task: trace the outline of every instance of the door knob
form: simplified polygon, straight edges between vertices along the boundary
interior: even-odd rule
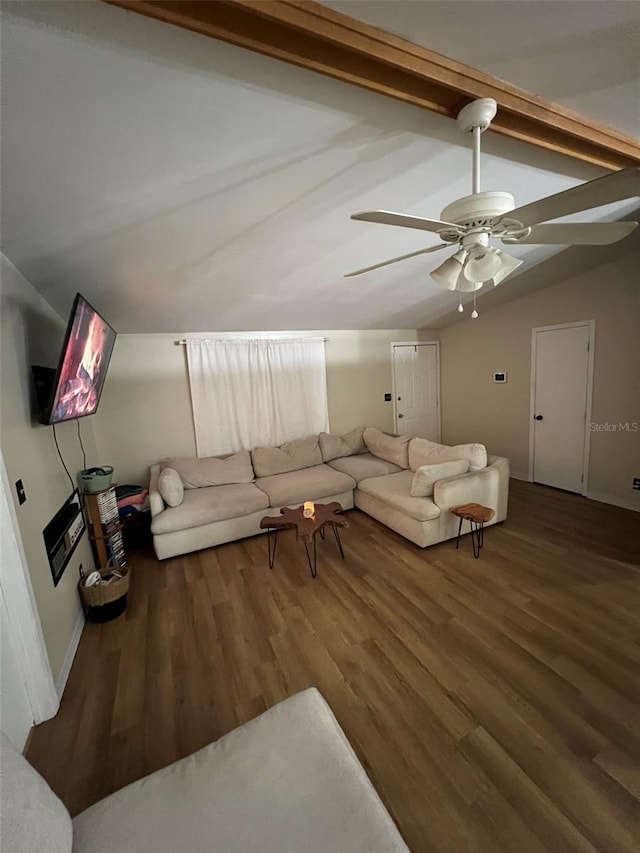
[[[536,414],[535,419],[539,421],[544,419],[542,415],[537,415]]]
[[[403,418],[403,414],[399,413],[401,414],[398,414],[398,418]]]

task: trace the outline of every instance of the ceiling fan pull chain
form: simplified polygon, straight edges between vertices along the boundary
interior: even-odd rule
[[[478,291],[474,290],[473,297],[474,303],[474,307],[471,316],[474,320],[478,317],[478,313],[476,309],[476,296],[477,292]]]

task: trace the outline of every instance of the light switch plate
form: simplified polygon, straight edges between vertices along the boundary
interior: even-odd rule
[[[20,506],[26,502],[26,493],[24,487],[23,482],[20,478],[15,484],[15,486],[18,498],[19,504]]]

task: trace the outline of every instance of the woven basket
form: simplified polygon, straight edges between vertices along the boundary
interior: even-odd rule
[[[98,584],[88,587],[84,586],[84,581],[82,580],[78,583],[78,588],[81,600],[85,609],[92,607],[99,607],[110,603],[122,597],[128,593],[129,587],[130,575],[128,567],[114,567],[123,574],[122,578],[113,580],[107,585],[102,585]],[[113,569],[105,568],[100,571],[102,576],[106,576],[110,574]]]

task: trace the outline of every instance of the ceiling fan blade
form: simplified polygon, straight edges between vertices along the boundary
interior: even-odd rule
[[[553,223],[536,225],[531,228],[531,233],[524,239],[515,239],[503,238],[503,242],[507,244],[553,244],[576,245],[607,245],[622,239],[634,231],[639,223],[630,221],[628,222],[598,223]]]
[[[517,220],[526,226],[531,226],[579,212],[640,195],[640,167],[633,167],[610,174],[562,192],[547,197],[515,209],[508,213],[508,218]]]
[[[443,243],[436,246],[431,247],[391,259],[345,274],[344,277],[351,277],[389,265],[397,262],[423,254],[430,253],[449,246],[450,244]]]
[[[453,230],[458,233],[462,233],[463,229],[456,224],[382,210],[374,210],[357,213],[352,215],[350,219],[388,225],[412,228],[436,233],[442,230]]]

